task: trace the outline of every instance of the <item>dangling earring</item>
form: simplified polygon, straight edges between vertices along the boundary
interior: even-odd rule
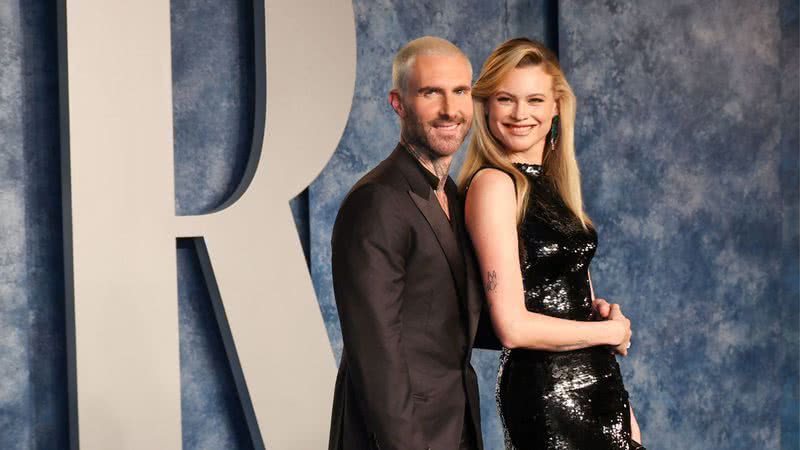
[[[551,151],[555,151],[559,136],[559,116],[557,115],[553,117],[550,134],[551,134],[550,139],[550,145]]]

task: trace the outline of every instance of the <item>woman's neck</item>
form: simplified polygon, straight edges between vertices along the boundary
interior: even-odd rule
[[[544,140],[541,142],[536,144],[529,149],[523,152],[506,152],[509,160],[513,163],[517,163],[538,165],[542,165],[542,160],[544,148]]]

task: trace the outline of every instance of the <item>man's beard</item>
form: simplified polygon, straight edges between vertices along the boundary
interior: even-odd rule
[[[457,116],[450,118],[444,118],[436,119],[436,121],[447,122],[454,122],[460,124],[462,132],[458,135],[450,136],[436,136],[433,125],[422,122],[412,108],[405,108],[408,113],[404,122],[405,128],[405,137],[409,144],[426,149],[431,153],[430,158],[453,155],[462,144],[470,128],[470,124],[466,124],[463,116]]]

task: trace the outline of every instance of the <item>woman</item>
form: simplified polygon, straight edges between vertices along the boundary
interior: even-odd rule
[[[618,305],[612,305],[608,321],[595,320],[592,307],[593,295],[588,267],[596,248],[597,236],[588,215],[583,211],[578,169],[574,154],[573,133],[576,101],[554,55],[540,43],[522,38],[504,42],[489,56],[474,87],[474,133],[458,182],[466,193],[465,220],[481,270],[493,326],[504,348],[498,375],[497,398],[508,449],[633,449],[641,438],[614,354],[626,355],[630,337],[630,323],[622,314]]]

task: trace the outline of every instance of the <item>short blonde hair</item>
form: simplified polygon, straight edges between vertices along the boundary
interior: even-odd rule
[[[407,89],[408,81],[408,75],[414,63],[417,56],[424,55],[432,55],[462,57],[468,64],[470,71],[470,79],[472,76],[472,67],[469,59],[456,45],[445,39],[432,36],[423,36],[409,42],[400,49],[396,54],[393,61],[392,70],[392,89],[403,93]]]

